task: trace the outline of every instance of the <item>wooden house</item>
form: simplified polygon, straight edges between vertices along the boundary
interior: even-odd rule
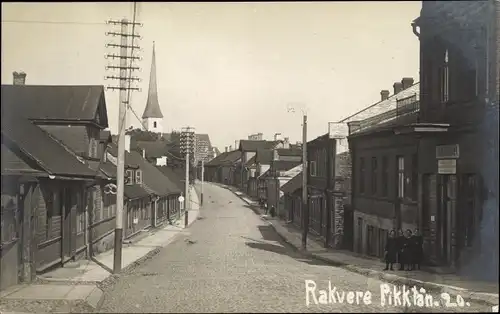
[[[88,246],[85,219],[85,193],[87,185],[95,181],[98,172],[91,169],[85,161],[52,136],[25,118],[19,115],[2,101],[2,172],[1,259],[1,274],[0,286],[2,290],[21,281],[28,282],[35,278],[36,273],[57,265],[61,265],[76,258]]]

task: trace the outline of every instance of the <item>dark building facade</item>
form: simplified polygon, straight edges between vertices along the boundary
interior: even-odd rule
[[[421,189],[420,224],[424,233],[426,252],[430,262],[464,268],[471,267],[477,273],[488,273],[491,278],[497,278],[498,272],[498,122],[499,64],[499,1],[462,2],[424,1],[420,16],[414,23],[414,32],[420,38],[421,66],[421,80],[420,123],[436,126],[442,125],[447,126],[447,130],[431,136],[421,135],[418,152]],[[486,272],[486,268],[493,272]]]
[[[335,213],[334,209],[335,199],[334,192],[335,176],[335,151],[336,147],[335,140],[330,138],[329,134],[325,134],[307,143],[308,174],[307,185],[309,198],[308,202],[309,210],[309,227],[310,231],[324,238],[326,243],[330,246],[334,246],[339,239],[335,239]]]

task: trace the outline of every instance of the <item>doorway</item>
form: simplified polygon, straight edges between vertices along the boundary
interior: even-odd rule
[[[71,251],[72,234],[71,211],[72,203],[71,190],[68,188],[63,188],[60,192],[60,201],[61,211],[63,219],[62,224],[62,259],[63,263],[67,262],[72,256]]]
[[[357,244],[357,251],[358,253],[362,253],[363,241],[363,222],[361,217],[358,217],[357,220],[357,231],[358,235]]]
[[[442,262],[446,264],[451,264],[454,260],[454,256],[452,256],[451,237],[453,226],[453,218],[455,213],[456,201],[456,192],[457,184],[456,175],[438,175],[438,204],[437,223],[439,251],[439,255]]]

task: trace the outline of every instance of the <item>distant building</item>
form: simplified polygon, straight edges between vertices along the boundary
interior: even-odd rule
[[[258,141],[262,141],[263,139],[263,133],[255,133],[257,134],[253,134],[248,136],[248,140]]]
[[[145,109],[142,117],[143,121],[143,125],[148,131],[156,133],[163,133],[163,115],[161,111],[158,99],[157,85],[156,70],[155,47],[153,42],[152,66],[151,64],[150,80],[149,83],[148,96]]]

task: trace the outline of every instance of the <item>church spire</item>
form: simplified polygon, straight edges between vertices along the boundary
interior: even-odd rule
[[[148,95],[146,106],[144,112],[142,116],[143,119],[150,119],[148,118],[160,119],[164,117],[161,111],[158,99],[157,87],[156,68],[155,48],[155,44],[153,41],[153,48],[151,69],[150,76],[149,84]]]

